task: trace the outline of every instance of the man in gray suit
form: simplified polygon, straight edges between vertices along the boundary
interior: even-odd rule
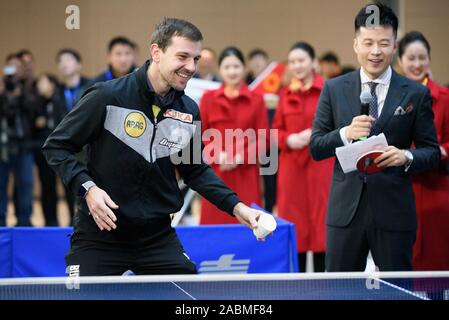
[[[433,120],[430,94],[426,88],[397,74],[390,66],[396,49],[398,19],[390,8],[381,4],[375,4],[375,8],[367,6],[361,9],[355,19],[355,32],[354,47],[361,69],[326,82],[320,97],[314,121],[310,147],[313,158],[319,160],[334,156],[336,148],[352,143],[363,137],[384,133],[389,145],[375,163],[385,170],[365,177],[356,171],[344,174],[337,159],[335,164],[327,213],[326,271],[364,271],[369,250],[380,271],[403,271],[412,270],[412,249],[416,232],[416,217],[411,178],[411,173],[432,168],[438,163],[440,157]],[[369,91],[372,97],[369,107],[369,115],[361,115],[360,95],[362,91]]]

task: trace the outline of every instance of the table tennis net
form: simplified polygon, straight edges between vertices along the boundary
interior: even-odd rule
[[[103,277],[29,278],[0,279],[0,300],[449,300],[449,272],[423,272],[379,273],[327,273],[305,274],[256,274],[214,275],[183,275]]]

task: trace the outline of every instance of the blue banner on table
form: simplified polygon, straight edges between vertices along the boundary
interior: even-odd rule
[[[214,225],[202,226],[198,228],[185,228],[181,227],[177,229],[177,233],[187,252],[191,259],[196,262],[199,273],[265,273],[294,272],[298,271],[294,225],[285,221],[280,219],[276,219],[278,226],[273,236],[268,236],[266,241],[257,241],[251,230],[242,225]]]
[[[241,225],[222,225],[183,227],[176,228],[179,237],[187,253],[196,264],[200,273],[263,273],[296,272],[298,269],[296,257],[295,229],[293,224],[277,218],[278,227],[273,237],[268,237],[265,242],[257,242],[251,230]],[[22,227],[14,228],[1,227],[0,232],[0,277],[42,277],[65,276],[65,266],[64,257],[70,245],[70,240],[69,236],[72,232],[72,228],[26,228]]]
[[[13,264],[12,247],[12,228],[0,228],[0,277],[10,277],[13,275],[12,268]]]

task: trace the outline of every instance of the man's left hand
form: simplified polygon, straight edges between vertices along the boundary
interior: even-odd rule
[[[407,163],[407,159],[405,155],[405,150],[402,150],[397,148],[393,146],[389,146],[384,149],[385,152],[380,156],[375,159],[374,162],[378,167],[395,167],[404,165]]]

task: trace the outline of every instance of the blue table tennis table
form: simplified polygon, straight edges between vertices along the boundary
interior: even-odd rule
[[[418,300],[449,299],[449,272],[429,273],[340,273],[306,274],[200,275],[127,276],[118,277],[48,278],[0,279],[0,300]]]

